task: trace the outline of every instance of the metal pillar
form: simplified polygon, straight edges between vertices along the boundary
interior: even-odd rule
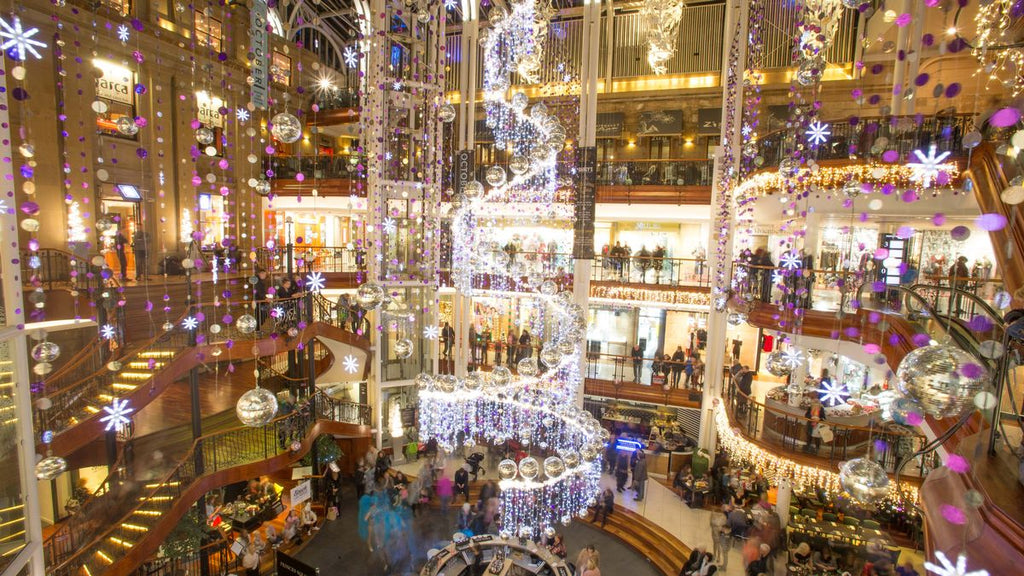
[[[734,153],[730,166],[725,164],[724,151],[720,146],[715,153],[714,172],[716,176],[713,182],[711,206],[713,223],[709,230],[708,249],[708,261],[712,282],[720,275],[730,279],[735,207],[730,206],[727,214],[718,214],[714,212],[721,203],[723,195],[730,192],[720,189],[719,175],[726,170],[738,171],[742,138],[743,82],[737,80],[732,123],[723,119],[721,141],[729,142]],[[726,312],[717,310],[712,302],[707,325],[706,372],[702,400],[699,445],[714,457],[717,439],[713,411],[713,401],[722,398],[726,361],[725,344],[727,329]],[[721,83],[724,103],[730,100],[728,75],[730,54],[734,41],[739,47],[739,68],[736,72],[742,78],[748,43],[746,42],[749,5],[743,0],[730,0],[727,4],[725,30],[723,46]],[[714,248],[718,243],[721,235],[725,235],[727,249],[725,254],[720,254]],[[727,130],[731,123],[732,132]]]

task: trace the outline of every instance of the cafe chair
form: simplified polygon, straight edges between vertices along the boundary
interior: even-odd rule
[[[848,516],[844,518],[844,524],[848,526],[855,527],[859,527],[861,522],[858,518]]]
[[[804,508],[801,510],[801,514],[808,519],[817,519],[817,511],[809,508]]]
[[[838,522],[838,518],[836,514],[827,512],[822,514],[822,519],[826,521],[834,522]]]
[[[796,506],[791,506],[790,505],[789,510],[790,517],[794,517],[802,515],[801,514],[800,508]]]
[[[874,520],[866,519],[861,522],[861,527],[868,529],[880,530],[881,528],[880,524]]]

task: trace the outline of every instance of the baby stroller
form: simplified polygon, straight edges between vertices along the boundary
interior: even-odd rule
[[[486,475],[486,470],[481,466],[481,462],[485,459],[485,454],[478,452],[474,452],[465,458],[465,462],[470,465],[469,473],[473,475],[473,480],[476,481],[479,474]]]

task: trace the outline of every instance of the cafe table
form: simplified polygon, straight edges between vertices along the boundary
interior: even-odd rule
[[[790,520],[788,527],[790,531],[820,536],[827,540],[840,541],[859,546],[865,545],[869,542],[877,540],[886,547],[894,547],[895,545],[886,533],[880,530],[868,528],[851,526],[827,520]]]

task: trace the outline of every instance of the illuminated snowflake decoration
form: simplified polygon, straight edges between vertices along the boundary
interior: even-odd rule
[[[824,380],[820,388],[816,389],[818,393],[820,401],[827,407],[832,407],[844,404],[850,395],[845,385],[841,383],[828,380]]]
[[[439,336],[440,332],[438,326],[430,325],[423,328],[423,336],[429,340],[437,340]]]
[[[929,148],[927,156],[920,150],[914,150],[914,154],[917,158],[918,162],[907,163],[907,167],[911,168],[913,172],[911,179],[915,181],[920,182],[923,187],[928,188],[934,181],[941,171],[942,165],[946,158],[950,156],[951,152],[947,151],[937,155],[937,146],[933,143]]]
[[[782,255],[780,262],[783,267],[789,270],[795,270],[801,268],[802,264],[800,255],[797,252],[791,251]]]
[[[100,335],[106,340],[110,340],[114,338],[116,334],[116,330],[113,326],[109,324],[104,324],[100,329]]]
[[[99,419],[101,423],[106,423],[105,431],[112,431],[130,423],[130,419],[129,414],[133,412],[133,409],[128,407],[128,400],[115,398],[109,406],[104,406],[103,411],[107,414]]]
[[[808,141],[812,146],[819,146],[826,143],[831,136],[830,125],[826,123],[816,121],[811,123],[805,133]]]
[[[451,11],[455,9],[457,5],[457,4],[456,0],[444,0],[444,6],[446,10]]]
[[[778,270],[773,270],[772,277],[771,281],[773,285],[780,285],[784,282],[784,277],[782,273]]]
[[[25,60],[29,53],[38,59],[43,58],[36,48],[46,48],[47,44],[33,38],[39,32],[39,28],[24,29],[19,18],[15,16],[10,24],[0,17],[0,37],[4,42],[0,47],[4,52],[13,48],[13,55],[19,60]]]
[[[355,374],[357,371],[359,366],[358,359],[354,356],[350,355],[346,355],[343,360],[342,364],[345,371],[350,374]]]
[[[130,37],[130,31],[127,25],[122,24],[117,27],[117,36],[122,43],[126,43]]]
[[[391,217],[386,217],[382,222],[381,226],[384,233],[390,235],[395,233],[397,229],[397,224],[395,220]]]
[[[185,329],[190,330],[195,330],[198,326],[198,321],[195,316],[190,316],[183,319],[182,325]]]
[[[348,68],[355,68],[358,66],[359,58],[359,52],[355,47],[350,45],[345,47],[343,51],[343,58],[345,63]]]
[[[786,367],[787,367],[791,370],[795,370],[803,364],[805,359],[801,349],[791,347],[782,352],[782,361]]]
[[[393,84],[393,90],[398,91],[402,90],[402,86],[403,86],[401,81],[395,81]]]
[[[250,118],[250,112],[245,108],[236,108],[236,117],[239,122],[247,122]]]
[[[280,318],[284,316],[284,310],[282,306],[277,306],[272,308],[270,312],[270,316],[275,319]]]
[[[319,291],[324,289],[326,280],[321,272],[315,271],[306,276],[306,286],[309,291]]]
[[[968,572],[966,564],[966,556],[962,554],[958,556],[956,566],[949,560],[942,551],[935,551],[936,558],[941,564],[941,566],[930,562],[925,562],[924,567],[926,571],[931,572],[939,576],[989,576],[989,572],[985,570],[977,570]]]

